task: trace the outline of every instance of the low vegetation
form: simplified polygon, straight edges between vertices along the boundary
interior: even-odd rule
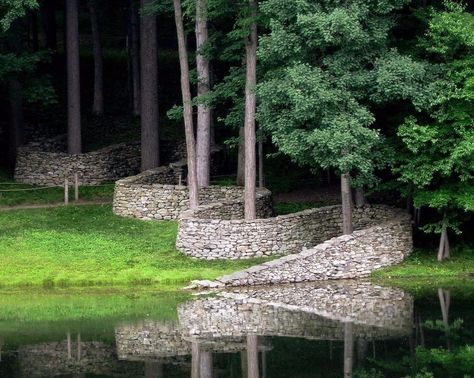
[[[183,286],[193,279],[212,279],[224,274],[249,267],[254,264],[262,262],[262,259],[239,261],[218,261],[214,262],[193,260],[176,251],[175,246],[177,223],[172,221],[150,222],[121,218],[112,214],[111,206],[101,205],[75,207],[73,206],[48,209],[22,210],[0,213],[0,227],[2,234],[0,241],[0,249],[2,253],[2,268],[0,272],[0,286],[6,287],[21,286],[43,286],[48,287],[134,285],[165,285],[170,287]]]

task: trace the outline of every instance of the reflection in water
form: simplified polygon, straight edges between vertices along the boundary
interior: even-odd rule
[[[414,316],[413,297],[399,289],[381,287],[365,282],[334,282],[234,289],[216,293],[179,304],[175,320],[148,320],[129,322],[125,321],[115,325],[113,335],[97,342],[93,335],[84,336],[87,330],[67,332],[61,341],[9,346],[9,357],[5,363],[2,359],[2,339],[0,338],[0,376],[43,376],[88,374],[121,377],[186,377],[199,378],[232,377],[353,377],[355,371],[362,371],[369,359],[375,366],[381,358],[388,362],[393,350],[400,351],[406,344],[411,366],[415,364],[416,346],[426,344],[420,312]],[[438,293],[446,338],[449,342],[449,314],[451,301],[450,292],[440,289]]]

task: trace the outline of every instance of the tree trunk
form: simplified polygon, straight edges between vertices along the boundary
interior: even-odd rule
[[[54,1],[48,0],[41,2],[41,19],[46,38],[46,49],[57,50],[57,34],[56,11]]]
[[[353,337],[353,323],[345,323],[344,326],[344,378],[352,378],[353,366],[354,340]]]
[[[9,82],[10,118],[9,139],[9,161],[12,167],[15,165],[18,147],[24,143],[24,130],[23,107],[23,101],[21,84],[17,78],[11,78]]]
[[[201,351],[200,354],[200,378],[213,378],[213,359],[212,352],[206,351]]]
[[[259,173],[258,175],[259,179],[259,187],[262,188],[265,186],[264,173],[264,157],[263,146],[263,142],[261,139],[258,143],[258,155],[259,161],[258,165]]]
[[[181,83],[185,129],[187,153],[188,177],[188,181],[190,208],[193,209],[197,207],[199,203],[198,192],[197,171],[196,166],[196,147],[194,135],[193,119],[191,94],[190,90],[189,73],[188,57],[185,39],[183,22],[181,4],[181,0],[173,0],[175,16],[175,20],[178,39],[178,45],[180,65],[181,75]]]
[[[356,188],[355,193],[355,203],[356,207],[363,207],[366,203],[366,201],[365,192],[363,188]]]
[[[437,259],[441,262],[442,261],[450,256],[450,247],[448,237],[447,229],[446,225],[443,225],[441,234],[440,238],[440,242],[439,246]]]
[[[192,342],[191,347],[192,360],[191,361],[191,378],[199,378],[200,372],[200,351],[199,344],[196,342]]]
[[[31,44],[31,47],[33,51],[38,51],[39,47],[38,28],[38,15],[36,10],[29,12],[29,32]]]
[[[141,17],[140,33],[141,43],[141,146],[141,164],[142,172],[160,166],[159,151],[159,130],[158,95],[158,73],[157,50],[157,20],[155,15],[144,13]],[[153,0],[141,0],[141,6],[142,10],[148,5],[153,3]]]
[[[197,108],[197,139],[196,143],[197,147],[197,173],[198,185],[200,188],[209,186],[210,178],[210,144],[211,110],[208,105],[200,103]],[[197,52],[196,57],[198,81],[197,92],[198,96],[204,96],[209,93],[210,85],[210,68],[208,59],[202,53],[203,48],[208,41],[207,10],[205,0],[196,0],[196,44]]]
[[[246,41],[246,77],[245,100],[245,120],[244,124],[245,130],[245,219],[251,220],[256,218],[256,134],[255,127],[256,97],[255,90],[256,84],[257,42],[257,25],[256,21],[257,9],[257,0],[248,0],[252,9],[252,16],[253,20],[250,29],[250,34]]]
[[[90,16],[92,35],[94,62],[94,89],[93,108],[92,112],[96,115],[103,115],[104,111],[103,88],[103,52],[99,28],[99,24],[97,12],[97,5],[96,0],[90,0],[89,3]]]
[[[245,128],[240,126],[239,130],[239,134],[238,155],[237,170],[236,185],[240,186],[244,186],[245,184],[245,145],[244,141],[245,137]]]
[[[68,113],[68,152],[71,154],[80,154],[82,149],[81,132],[81,116],[80,93],[80,73],[79,50],[78,12],[78,0],[66,0],[66,17],[67,69],[67,91]]]
[[[247,374],[248,378],[259,378],[258,353],[258,335],[247,335],[247,365],[248,363]]]
[[[350,175],[346,173],[341,175],[341,188],[342,206],[343,228],[343,234],[347,235],[352,234],[353,230],[352,215],[352,195],[350,183]]]
[[[129,46],[131,65],[131,72],[132,94],[132,99],[133,115],[140,115],[140,58],[139,33],[139,27],[138,12],[136,0],[130,0],[130,48]]]

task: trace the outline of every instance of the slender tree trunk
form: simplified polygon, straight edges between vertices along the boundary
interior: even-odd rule
[[[173,0],[175,16],[175,20],[178,39],[178,43],[181,77],[181,84],[183,104],[183,112],[184,118],[187,153],[188,177],[188,181],[190,208],[193,209],[197,207],[199,203],[199,199],[196,162],[196,147],[194,133],[192,107],[189,74],[188,56],[185,39],[183,22],[181,4],[181,0]]]
[[[345,323],[344,326],[344,378],[352,378],[353,366],[354,340],[353,337],[353,323]]]
[[[341,175],[341,188],[342,206],[343,228],[343,234],[347,235],[348,234],[352,234],[353,230],[352,213],[352,195],[350,181],[350,175],[346,173]]]
[[[438,261],[442,261],[450,256],[450,247],[448,237],[447,229],[446,225],[443,225],[440,238],[440,242],[438,251],[438,255],[437,257]]]
[[[46,38],[46,48],[56,51],[57,49],[57,34],[56,11],[54,1],[46,0],[41,3],[41,19]]]
[[[258,335],[247,335],[247,358],[248,368],[247,370],[248,374],[248,378],[259,378],[258,352]]]
[[[245,130],[245,219],[251,220],[256,218],[256,133],[255,129],[256,97],[255,91],[256,83],[257,44],[257,25],[256,21],[257,9],[257,0],[248,0],[252,9],[252,14],[253,20],[251,25],[250,34],[246,42],[246,77],[245,100],[245,120],[244,124]]]
[[[259,173],[258,175],[259,179],[259,187],[262,188],[265,186],[264,173],[264,157],[263,146],[263,142],[261,139],[258,143],[258,155],[259,161],[258,165]]]
[[[200,354],[200,378],[213,378],[213,359],[212,352],[206,351],[201,351]]]
[[[191,365],[191,378],[199,378],[200,374],[200,351],[199,344],[196,342],[192,342],[191,349],[192,356]]]
[[[97,12],[97,5],[96,0],[90,0],[89,5],[92,35],[94,62],[94,95],[92,112],[96,115],[103,115],[104,111],[103,80],[103,52],[101,38],[99,28],[99,24]]]
[[[10,118],[9,139],[9,159],[11,166],[15,165],[18,147],[24,143],[24,130],[23,107],[23,101],[21,84],[17,78],[11,78],[9,82]]]
[[[136,0],[130,0],[130,46],[129,51],[130,51],[132,86],[132,93],[133,115],[140,115],[140,57],[139,32],[139,25],[137,4]]]
[[[78,0],[66,0],[66,31],[67,53],[67,91],[68,113],[68,152],[71,154],[80,154],[82,149],[81,132],[81,116],[80,93],[80,74],[79,51],[78,9]]]
[[[157,22],[156,15],[148,14],[145,12],[141,17],[140,33],[141,43],[141,145],[142,172],[159,166],[160,162],[159,155],[159,126],[158,93],[158,73],[157,50]],[[141,0],[142,11],[148,5],[153,3],[153,0]]]
[[[209,186],[210,178],[210,145],[211,111],[210,107],[205,104],[199,103],[197,111],[197,139],[196,143],[197,147],[197,177],[199,187],[205,187]],[[196,57],[198,81],[198,85],[197,90],[198,96],[204,96],[209,93],[210,85],[210,67],[208,59],[202,53],[203,48],[208,41],[207,12],[206,0],[196,0],[196,43],[197,53]]]
[[[245,141],[244,143],[245,135],[245,128],[240,126],[239,131],[239,136],[238,153],[237,172],[236,181],[236,185],[240,186],[244,186],[245,184]]]

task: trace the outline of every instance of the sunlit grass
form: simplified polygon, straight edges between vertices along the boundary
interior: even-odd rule
[[[48,287],[138,285],[184,285],[195,279],[213,279],[223,274],[242,269],[263,261],[259,259],[240,261],[199,261],[185,256],[174,249],[178,223],[173,221],[149,222],[123,218],[113,215],[110,206],[96,206],[68,207],[48,209],[22,210],[0,213],[0,286],[8,287],[17,286],[39,286]]]

